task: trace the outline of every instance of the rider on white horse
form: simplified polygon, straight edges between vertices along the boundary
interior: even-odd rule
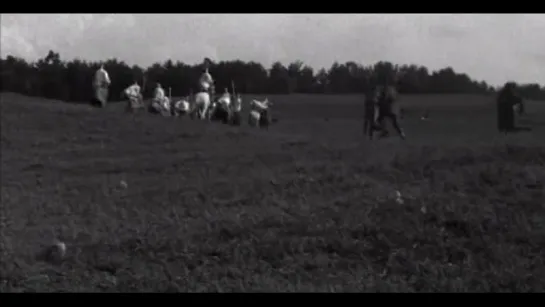
[[[206,67],[205,70],[201,76],[199,82],[201,92],[202,91],[206,92],[210,94],[210,91],[213,89],[214,85],[214,81],[209,71],[208,67]]]
[[[209,64],[205,63],[205,70],[201,76],[199,80],[199,92],[195,95],[194,106],[194,110],[190,113],[197,112],[200,119],[204,119],[209,116],[211,97],[214,93],[214,81],[208,69],[208,65]]]

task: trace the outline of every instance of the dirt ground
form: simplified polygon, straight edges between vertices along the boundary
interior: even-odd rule
[[[469,292],[545,292],[545,103],[528,103],[528,114],[518,121],[534,130],[505,136],[496,132],[492,98],[465,96],[402,96],[401,105],[407,110],[402,123],[408,135],[405,142],[395,136],[370,142],[362,136],[361,96],[271,96],[279,122],[266,130],[238,127],[143,114],[127,115],[120,104],[98,109],[11,94],[1,94],[1,243],[0,292],[43,291],[66,291],[151,292],[155,291],[224,292],[258,291],[275,292]],[[67,244],[65,257],[59,261],[43,258],[43,253],[57,239]],[[430,120],[420,121],[420,115],[428,107]],[[403,203],[396,200],[396,191],[401,192]]]

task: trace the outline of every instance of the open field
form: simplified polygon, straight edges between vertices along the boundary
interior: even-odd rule
[[[124,114],[121,103],[103,110],[11,94],[1,94],[1,243],[0,292],[11,291],[378,291],[545,291],[545,103],[527,103],[528,114],[519,120],[522,124],[534,127],[532,131],[505,136],[496,132],[492,98],[465,96],[413,96],[400,99],[407,114],[402,123],[409,137],[405,142],[395,137],[372,141],[362,138],[361,96],[270,96],[280,121],[267,131],[154,116]],[[36,258],[56,237],[67,244],[67,253],[62,263],[49,263]],[[430,108],[430,121],[419,121],[424,108]],[[403,205],[395,201],[396,189],[405,197]]]

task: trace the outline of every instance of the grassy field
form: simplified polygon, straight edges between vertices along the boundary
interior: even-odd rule
[[[122,105],[112,105],[103,110],[11,94],[1,94],[1,243],[0,292],[11,291],[247,291],[422,292],[545,291],[545,103],[527,103],[528,114],[519,123],[534,127],[532,131],[505,136],[496,133],[492,98],[465,96],[411,96],[400,99],[407,113],[402,122],[408,138],[405,142],[396,137],[372,141],[362,138],[361,96],[271,96],[279,122],[267,131],[154,116],[146,114],[125,115]],[[68,251],[60,264],[43,261],[38,255],[57,239],[65,242]],[[425,107],[430,109],[430,121],[418,120]],[[404,203],[395,202],[396,189],[403,195]]]

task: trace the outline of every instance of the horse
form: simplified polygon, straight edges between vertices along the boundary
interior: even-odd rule
[[[195,94],[193,100],[193,107],[190,112],[190,115],[193,119],[196,114],[198,118],[202,120],[209,119],[210,117],[209,111],[211,104],[210,99],[210,95],[207,91],[202,91]]]

